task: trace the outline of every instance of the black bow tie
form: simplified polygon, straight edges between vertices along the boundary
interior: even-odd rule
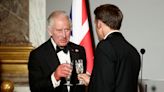
[[[69,52],[68,51],[68,46],[62,47],[56,46],[56,51],[57,53],[61,51],[63,51],[65,53]]]

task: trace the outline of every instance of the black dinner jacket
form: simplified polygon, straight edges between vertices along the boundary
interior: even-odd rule
[[[50,38],[49,40],[37,48],[35,50],[31,51],[29,58],[28,66],[29,74],[29,84],[31,92],[67,92],[67,90],[66,86],[63,86],[63,84],[65,81],[65,79],[63,77],[60,84],[58,87],[54,88],[51,81],[51,75],[56,69],[60,63],[54,48],[52,44]],[[85,51],[83,47],[70,42],[69,41],[68,46],[70,52],[71,60],[75,60],[81,58],[79,59],[83,59],[84,63],[84,71],[86,71],[86,56]],[[71,92],[84,92],[84,86],[74,86],[72,87],[71,88]],[[73,69],[71,81],[73,83],[77,83],[77,74],[75,73],[75,69]]]
[[[137,92],[137,88],[138,78],[140,67],[140,56],[138,52],[129,42],[125,40],[122,34],[118,32],[114,32],[109,35],[108,36],[105,40],[100,41],[97,46],[95,53],[94,65],[93,69],[89,86],[89,92]]]

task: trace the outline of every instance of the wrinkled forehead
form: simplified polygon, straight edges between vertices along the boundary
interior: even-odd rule
[[[62,15],[58,16],[57,16],[52,19],[51,20],[49,25],[52,26],[57,26],[61,24],[63,24],[65,26],[71,27],[71,23],[70,19],[66,16]]]

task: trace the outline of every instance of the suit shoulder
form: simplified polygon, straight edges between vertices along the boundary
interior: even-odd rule
[[[78,48],[84,48],[84,47],[79,45],[72,42],[69,42],[69,44],[71,47]]]
[[[47,41],[45,42],[30,52],[33,53],[38,52],[47,51],[48,48],[51,47],[51,42]]]

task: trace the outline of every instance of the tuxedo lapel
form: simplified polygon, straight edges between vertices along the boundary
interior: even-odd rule
[[[51,70],[52,71],[56,70],[57,66],[60,64],[59,60],[57,56],[57,53],[56,53],[54,48],[50,40],[48,40],[47,44],[47,48],[46,53],[47,51],[47,60],[48,58],[47,63]]]
[[[70,52],[71,61],[72,61],[79,59],[79,49],[74,47],[74,44],[73,46],[70,42],[68,45],[68,48]],[[74,63],[75,62],[73,62],[73,63]]]

